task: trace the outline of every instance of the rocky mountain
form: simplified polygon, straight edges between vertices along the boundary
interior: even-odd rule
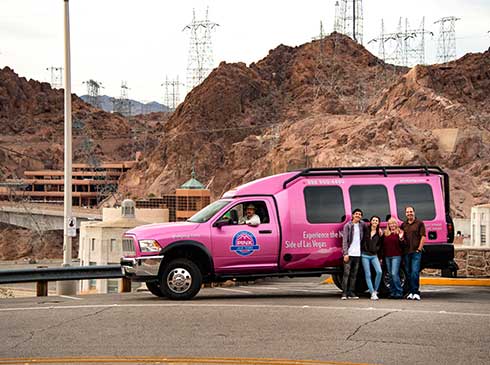
[[[297,168],[327,166],[400,165],[426,164],[439,165],[448,171],[452,179],[453,215],[468,216],[470,206],[490,200],[489,100],[490,94],[490,51],[470,55],[443,65],[419,66],[410,69],[386,64],[347,37],[334,33],[326,38],[293,48],[282,45],[271,51],[267,57],[248,66],[242,63],[229,64],[223,63],[211,73],[205,81],[191,92],[162,128],[159,146],[133,170],[125,176],[120,188],[123,195],[140,196],[170,192],[185,180],[193,164],[201,181],[209,185],[216,198],[233,186],[267,175]]]
[[[0,70],[0,135],[0,179],[22,176],[23,171],[27,169],[61,168],[63,159],[64,105],[63,90],[52,89],[48,83],[43,83],[18,76],[12,69],[6,67]],[[128,160],[134,158],[135,151],[143,149],[143,145],[153,146],[151,130],[159,124],[154,122],[151,126],[145,121],[137,118],[130,121],[120,115],[108,113],[87,104],[76,95],[72,95],[74,162],[86,162],[90,156],[95,156],[101,161]]]

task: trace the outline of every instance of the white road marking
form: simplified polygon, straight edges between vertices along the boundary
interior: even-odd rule
[[[64,295],[58,295],[58,297],[59,297],[75,300],[84,300],[81,298],[75,297]]]
[[[280,305],[258,304],[249,304],[227,303],[220,304],[214,303],[205,303],[201,304],[185,303],[180,302],[178,303],[164,303],[130,304],[101,304],[69,305],[45,306],[34,307],[0,308],[0,312],[28,311],[47,310],[70,309],[84,309],[107,308],[131,308],[154,307],[171,307],[180,308],[184,307],[195,308],[230,308],[269,309],[296,309],[319,310],[325,310],[329,311],[333,310],[360,311],[401,312],[399,313],[427,314],[454,315],[466,316],[490,317],[490,313],[462,312],[458,312],[433,310],[420,310],[393,308],[354,307],[324,306],[315,306],[311,305],[307,307],[300,305]]]
[[[252,292],[243,290],[227,288],[217,287],[213,288],[216,289],[221,290],[234,292],[248,294],[252,294]]]
[[[280,289],[276,287],[260,286],[245,286],[250,289],[268,290],[278,290]]]

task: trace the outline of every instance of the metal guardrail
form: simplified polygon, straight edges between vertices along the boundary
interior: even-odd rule
[[[105,265],[103,266],[94,266],[60,267],[20,269],[0,270],[0,284],[35,282],[37,283],[37,296],[47,296],[47,282],[52,281],[83,280],[98,279],[123,278],[122,292],[130,291],[130,281],[124,278],[120,265]]]

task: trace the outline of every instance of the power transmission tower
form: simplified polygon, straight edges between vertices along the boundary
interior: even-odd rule
[[[320,31],[318,36],[312,39],[318,41],[319,49],[317,56],[317,63],[314,76],[316,85],[317,85],[315,93],[315,99],[317,98],[326,91],[325,85],[326,83],[326,67],[325,46],[325,38],[326,36],[324,32],[323,25],[322,21],[320,21]]]
[[[120,93],[120,97],[118,98],[114,98],[112,99],[113,103],[113,111],[121,114],[126,117],[131,115],[131,102],[128,95],[129,88],[126,81],[122,81],[121,84]]]
[[[195,11],[193,8],[193,18],[191,23],[184,27],[183,31],[188,30],[190,31],[190,37],[187,72],[187,86],[189,90],[200,84],[209,74],[213,65],[213,53],[212,46],[211,31],[216,28],[219,24],[209,21],[208,16],[208,9],[206,9],[206,15],[204,20],[196,20]]]
[[[363,11],[362,0],[337,0],[335,4],[335,10],[334,31],[344,34],[361,44],[363,43]]]
[[[166,75],[165,82],[160,85],[165,87],[165,92],[164,103],[169,109],[169,111],[174,111],[179,104],[180,104],[180,100],[179,87],[181,84],[179,81],[179,76],[177,75],[176,79],[171,80],[170,81]]]
[[[50,83],[52,88],[62,88],[63,86],[63,68],[61,67],[56,67],[52,66],[48,68],[45,69],[50,72],[51,81]]]
[[[460,19],[453,16],[448,17],[444,17],[433,23],[435,24],[439,23],[440,25],[438,42],[437,55],[437,61],[443,63],[448,62],[456,58],[456,45],[455,26],[455,22]]]
[[[87,85],[87,87],[88,103],[95,107],[100,108],[99,98],[99,94],[100,88],[103,88],[102,83],[96,81],[92,79],[82,82]]]
[[[433,33],[425,29],[425,17],[423,17],[419,28],[412,30],[409,25],[407,17],[404,22],[404,29],[402,26],[402,18],[399,18],[397,32],[391,33],[385,33],[384,24],[383,19],[381,22],[381,31],[380,36],[369,41],[368,44],[374,42],[378,42],[379,46],[379,51],[378,56],[386,62],[406,66],[412,66],[416,64],[425,64],[425,35],[433,35]]]

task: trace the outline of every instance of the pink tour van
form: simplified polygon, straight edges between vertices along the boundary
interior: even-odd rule
[[[400,224],[405,218],[404,209],[406,205],[414,206],[417,217],[425,222],[427,234],[421,267],[439,269],[456,276],[457,267],[454,261],[454,229],[450,214],[449,177],[440,167],[428,166],[408,167],[364,167],[312,168],[270,176],[247,183],[227,192],[218,200],[209,205],[184,222],[146,225],[135,228],[125,233],[123,240],[124,255],[120,261],[124,275],[134,281],[144,281],[152,294],[173,299],[190,299],[198,293],[203,283],[230,280],[245,281],[268,277],[288,277],[332,275],[335,284],[341,288],[342,265],[342,227],[350,220],[353,209],[360,208],[367,219],[373,215],[381,217],[383,228],[390,217],[395,217]],[[253,205],[261,224],[243,224],[246,208]],[[365,290],[365,279],[357,280],[359,293]],[[384,274],[383,287],[389,285],[388,277]],[[364,276],[361,267],[359,275]]]

